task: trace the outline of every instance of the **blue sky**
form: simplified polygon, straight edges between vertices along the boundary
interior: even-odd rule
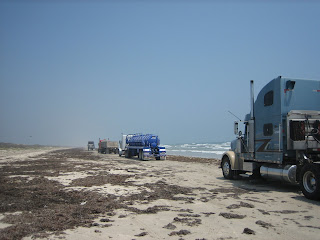
[[[32,1],[0,1],[0,142],[79,146],[85,146],[88,140],[97,141],[100,137],[118,141],[122,133],[154,133],[159,135],[162,144],[201,142],[219,142],[233,140],[233,122],[237,119],[229,114],[228,109],[241,118],[250,111],[249,100],[249,80],[255,80],[255,95],[268,82],[279,75],[298,78],[320,79],[320,2],[316,1],[174,1]]]

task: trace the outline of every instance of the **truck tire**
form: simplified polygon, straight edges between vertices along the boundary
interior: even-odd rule
[[[314,164],[307,164],[302,168],[301,172],[299,184],[302,191],[305,197],[309,199],[315,200],[319,200],[320,198],[320,172],[319,167]]]
[[[231,165],[230,160],[228,156],[224,156],[222,160],[222,165],[221,163],[222,171],[224,178],[229,179],[233,179],[234,175],[234,171],[231,169]]]

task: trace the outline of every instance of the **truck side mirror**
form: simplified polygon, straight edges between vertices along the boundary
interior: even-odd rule
[[[238,123],[236,120],[234,123],[234,134],[237,135],[238,133]]]

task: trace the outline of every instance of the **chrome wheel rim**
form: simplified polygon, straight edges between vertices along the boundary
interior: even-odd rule
[[[225,163],[224,161],[223,167],[223,171],[226,176],[228,176],[229,175],[230,167],[229,163],[226,161]]]
[[[307,192],[312,193],[316,190],[317,185],[315,176],[313,172],[309,171],[308,171],[304,174],[303,179],[303,184],[304,188]]]

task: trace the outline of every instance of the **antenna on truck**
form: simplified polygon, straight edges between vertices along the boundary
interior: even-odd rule
[[[228,112],[238,119],[241,123],[242,121],[242,120],[230,111],[228,111]]]

